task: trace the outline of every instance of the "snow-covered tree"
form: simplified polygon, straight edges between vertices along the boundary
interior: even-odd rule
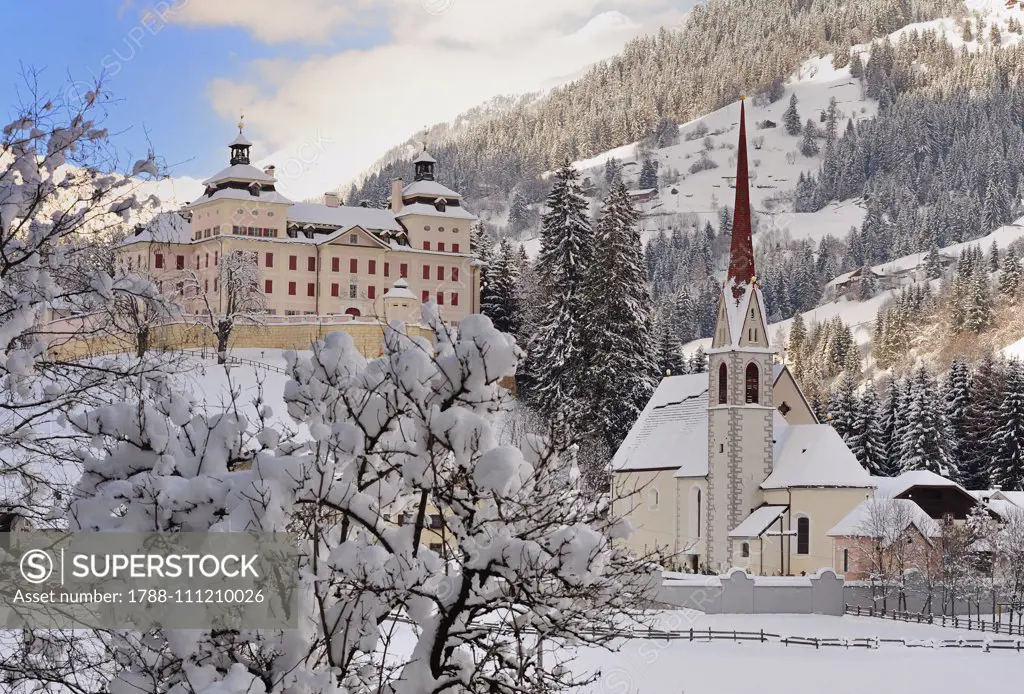
[[[218,281],[220,290],[213,301],[206,292],[199,274],[193,270],[186,271],[183,283],[183,300],[197,303],[202,324],[214,337],[219,365],[226,363],[232,332],[238,324],[261,325],[265,322],[265,310],[266,298],[263,291],[257,253],[237,250],[223,256],[221,261]]]
[[[884,475],[887,467],[887,458],[884,432],[880,415],[880,405],[874,383],[869,381],[865,386],[859,400],[853,425],[853,433],[849,441],[851,450],[865,469],[872,475]]]
[[[1003,257],[998,283],[998,292],[1005,297],[1014,297],[1019,293],[1021,282],[1021,266],[1015,253],[1007,251]]]
[[[42,91],[37,75],[27,74],[24,103],[11,105],[13,120],[0,130],[0,504],[32,522],[53,520],[54,506],[69,498],[70,473],[77,469],[76,447],[82,443],[79,433],[66,431],[62,421],[73,411],[107,401],[110,384],[129,377],[138,380],[162,375],[161,361],[89,356],[108,347],[91,342],[115,337],[129,352],[135,352],[133,331],[116,320],[125,305],[148,301],[154,313],[160,300],[154,286],[143,274],[127,271],[127,263],[116,263],[117,243],[147,221],[158,201],[141,191],[142,180],[161,173],[153,155],[123,167],[100,120],[109,100],[98,83],[78,101]]]
[[[642,165],[638,183],[640,189],[655,189],[659,187],[658,174],[658,168],[656,162],[650,159],[645,159]]]
[[[496,328],[503,332],[518,334],[521,322],[521,315],[519,299],[519,281],[518,252],[508,239],[503,239],[498,250],[493,256],[487,273],[488,289],[485,299],[481,302],[481,313],[489,317]]]
[[[642,254],[637,212],[624,185],[620,182],[612,188],[604,203],[594,238],[594,255],[586,276],[589,335],[588,351],[592,358],[588,379],[592,394],[587,406],[591,420],[611,451],[617,449],[653,393],[655,385],[653,375],[659,370],[654,358],[654,339],[648,285]]]
[[[965,464],[965,454],[969,447],[968,416],[971,405],[972,378],[970,368],[964,359],[956,359],[952,363],[943,383],[942,395],[944,400],[946,417],[950,427],[955,456],[958,460],[962,477],[959,481],[969,489],[982,488],[974,486],[981,480],[969,479],[971,468]]]
[[[511,232],[517,233],[525,228],[528,222],[529,212],[528,204],[526,199],[518,187],[513,192],[509,204],[508,227]]]
[[[790,99],[789,105],[783,115],[783,124],[787,133],[792,136],[800,135],[801,131],[801,118],[797,108],[798,100],[794,92]]]
[[[680,350],[680,345],[671,322],[663,316],[656,324],[656,333],[655,360],[657,364],[659,377],[682,375],[688,373],[688,365]]]
[[[803,129],[803,136],[801,141],[800,150],[805,157],[812,157],[820,154],[820,147],[817,140],[818,136],[818,130],[813,121],[814,120],[808,119]]]
[[[938,384],[933,374],[925,364],[921,364],[914,372],[911,381],[910,397],[902,437],[901,471],[928,470],[944,476],[956,478],[958,474],[952,443],[952,437],[946,417],[944,403],[936,396],[939,392]]]
[[[556,174],[553,188],[547,199],[547,210],[542,219],[541,249],[535,266],[543,305],[538,308],[532,337],[529,343],[526,370],[530,380],[524,393],[541,414],[553,421],[561,418],[567,426],[582,430],[585,426],[582,420],[591,388],[588,382],[590,355],[587,351],[588,309],[586,304],[587,274],[594,251],[594,239],[588,213],[588,205],[579,188],[578,174],[567,160]]]
[[[1005,367],[1005,377],[1002,402],[999,407],[993,442],[995,453],[990,472],[991,482],[998,485],[1005,490],[1024,491],[1024,367],[1019,360],[1010,360]]]
[[[856,390],[858,385],[857,380],[852,373],[844,371],[839,382],[828,398],[826,405],[826,420],[847,443],[851,444],[858,435],[857,424],[860,419],[859,404]]]
[[[578,474],[562,440],[522,434],[514,444],[500,444],[493,419],[511,404],[499,381],[513,372],[521,353],[510,336],[498,332],[484,316],[464,318],[456,337],[428,303],[423,320],[433,331],[433,342],[406,334],[400,323],[387,327],[382,358],[366,360],[347,333],[335,333],[314,344],[311,356],[286,355],[290,380],[283,394],[289,417],[309,434],[283,437],[260,401],[250,410],[236,401],[222,413],[207,414],[189,396],[159,388],[72,417],[75,425],[93,437],[70,516],[73,529],[160,532],[247,530],[300,533],[297,629],[288,631],[215,629],[178,631],[161,628],[105,635],[65,634],[69,646],[84,640],[95,656],[61,672],[42,666],[40,654],[7,653],[5,670],[14,689],[40,680],[72,689],[83,671],[98,677],[94,690],[244,694],[263,692],[428,694],[447,690],[466,692],[561,691],[585,680],[564,667],[544,666],[543,649],[611,643],[594,625],[638,617],[654,586],[646,558],[630,558],[612,544],[629,534],[628,524],[582,494]],[[426,533],[441,540],[430,546]]]

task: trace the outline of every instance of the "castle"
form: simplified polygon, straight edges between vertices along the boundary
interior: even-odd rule
[[[332,317],[337,321],[418,320],[421,302],[435,301],[444,320],[454,325],[469,314],[479,312],[480,278],[470,250],[470,227],[477,218],[463,206],[462,196],[436,180],[437,162],[424,148],[414,160],[415,180],[407,185],[400,178],[393,181],[390,209],[342,206],[336,193],[328,193],[322,204],[294,202],[277,191],[274,166],[260,169],[250,163],[251,142],[244,136],[241,123],[238,136],[229,144],[229,165],[205,181],[205,192],[180,213],[165,214],[129,238],[120,246],[120,258],[129,270],[148,272],[164,292],[179,292],[186,311],[200,314],[208,301],[214,312],[224,312],[227,298],[222,290],[222,259],[235,251],[255,254],[267,317]]]

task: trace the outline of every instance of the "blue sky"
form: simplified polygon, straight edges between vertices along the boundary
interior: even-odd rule
[[[143,20],[143,10],[119,0],[54,0],[11,4],[5,10],[5,25],[26,28],[23,32],[6,32],[0,51],[0,64],[8,68],[0,77],[0,102],[9,116],[25,91],[18,64],[40,71],[41,85],[52,92],[66,89],[68,83],[89,83],[106,72],[108,90],[116,101],[109,109],[108,126],[116,134],[116,145],[135,156],[146,152],[148,139],[173,167],[175,174],[202,177],[219,168],[225,156],[225,145],[235,135],[231,127],[215,110],[203,90],[210,77],[243,80],[252,61],[270,58],[300,61],[316,52],[296,42],[270,46],[256,40],[240,27],[188,27],[162,21],[157,17]],[[387,40],[386,32],[379,27],[339,33],[332,44],[339,50],[367,48]]]
[[[5,26],[20,29],[6,32],[0,51],[0,107],[10,114],[18,102],[19,64],[41,71],[42,86],[59,95],[70,82],[81,85],[107,72],[106,91],[115,98],[106,123],[120,148],[136,156],[145,155],[148,137],[177,177],[203,179],[223,166],[240,110],[246,111],[247,134],[254,142],[254,160],[278,166],[279,188],[296,200],[318,194],[357,176],[387,150],[428,124],[445,121],[495,95],[531,91],[618,52],[631,37],[680,20],[689,0],[516,0],[516,12],[510,14],[507,0],[40,0],[6,4]]]

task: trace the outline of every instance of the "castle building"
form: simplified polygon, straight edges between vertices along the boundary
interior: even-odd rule
[[[789,369],[775,361],[777,351],[769,339],[764,303],[755,270],[747,162],[745,110],[741,105],[735,206],[729,266],[719,299],[707,373],[664,378],[611,462],[617,514],[629,519],[636,531],[629,542],[636,551],[660,549],[670,557],[670,564],[680,569],[722,571],[737,566],[762,575],[789,575],[835,567],[834,546],[828,531],[873,493],[875,484],[831,425],[819,424]]]
[[[271,316],[348,316],[354,319],[417,319],[422,302],[435,301],[444,320],[456,326],[463,317],[479,311],[479,272],[471,258],[470,227],[477,218],[463,206],[462,196],[436,180],[437,162],[424,148],[414,160],[415,178],[409,185],[398,179],[393,182],[390,209],[342,206],[336,193],[326,193],[323,204],[294,202],[277,191],[274,166],[260,169],[250,163],[251,142],[245,138],[240,124],[238,136],[229,144],[229,165],[205,181],[205,192],[180,213],[164,214],[121,244],[120,259],[130,269],[149,273],[164,292],[182,292],[186,311],[201,312],[207,300],[216,312],[224,311],[225,296],[222,290],[222,259],[235,251],[255,253],[260,274],[259,287],[264,296],[266,313]]]

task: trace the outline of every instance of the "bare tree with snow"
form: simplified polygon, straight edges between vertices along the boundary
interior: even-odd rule
[[[265,312],[266,298],[260,286],[260,272],[256,252],[235,251],[225,255],[220,265],[219,292],[212,301],[197,273],[192,270],[185,271],[185,279],[182,283],[183,300],[187,301],[192,297],[201,297],[201,313],[203,324],[215,338],[218,364],[226,364],[232,332],[237,324],[260,325],[265,324]]]

